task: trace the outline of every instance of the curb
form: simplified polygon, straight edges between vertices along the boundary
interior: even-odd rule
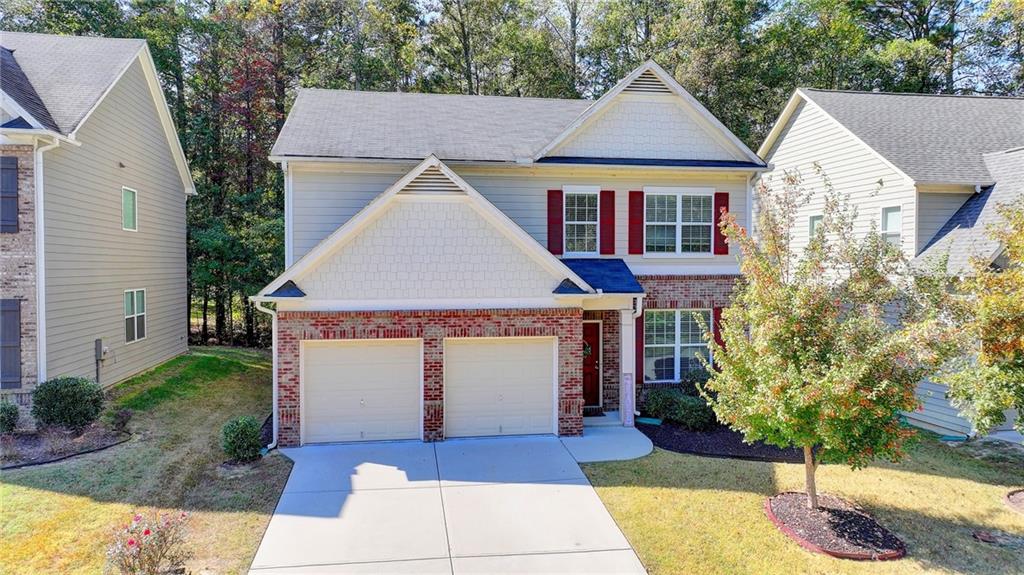
[[[7,471],[43,465],[62,461],[82,455],[99,452],[122,444],[132,439],[133,435],[128,432],[123,432],[127,434],[127,437],[116,442],[104,446],[70,454],[44,461],[32,462],[0,467],[0,471]]]
[[[802,537],[778,518],[771,509],[771,497],[767,497],[764,503],[764,509],[768,518],[777,528],[804,548],[809,551],[842,559],[865,561],[879,561],[894,560],[902,558],[906,555],[905,545],[899,549],[878,554],[872,553],[857,553],[829,550]],[[794,492],[783,492],[776,495],[781,495]]]

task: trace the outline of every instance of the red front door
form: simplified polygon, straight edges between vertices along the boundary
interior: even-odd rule
[[[600,365],[601,353],[601,342],[600,323],[594,322],[584,322],[583,327],[583,363],[582,367],[583,375],[583,394],[585,406],[600,406],[600,391],[601,369]]]

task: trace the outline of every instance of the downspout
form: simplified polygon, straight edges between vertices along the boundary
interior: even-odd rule
[[[643,300],[644,296],[642,295],[634,297],[634,308],[632,316],[634,320],[639,318],[643,312]],[[635,392],[635,386],[639,384],[636,380],[636,375],[637,371],[636,366],[636,362],[643,359],[637,357],[634,361],[634,394]],[[634,417],[639,417],[641,414],[634,404]],[[636,337],[635,331],[633,336]]]
[[[34,167],[35,185],[34,225],[35,243],[36,281],[36,319],[37,373],[36,378],[38,382],[45,381],[47,375],[46,352],[46,297],[45,274],[45,245],[44,194],[43,153],[59,146],[61,140],[55,139],[49,144],[35,149]]]
[[[265,307],[264,302],[256,300],[255,305],[256,309],[271,316],[272,320],[272,442],[265,448],[267,452],[277,447],[278,437],[278,367],[277,340],[277,315],[275,310]]]

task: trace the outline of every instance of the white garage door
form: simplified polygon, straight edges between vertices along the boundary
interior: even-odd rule
[[[555,338],[474,338],[474,339],[445,339],[445,436],[452,437],[554,433]]]
[[[302,413],[303,443],[375,440],[412,439],[420,438],[421,344],[419,340],[360,340],[346,341],[303,342],[303,380]]]

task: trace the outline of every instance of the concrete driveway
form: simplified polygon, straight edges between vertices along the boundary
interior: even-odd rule
[[[565,445],[556,437],[519,437],[443,441],[438,443],[405,442],[312,446],[282,451],[296,462],[251,568],[251,574],[304,573],[647,573]]]

